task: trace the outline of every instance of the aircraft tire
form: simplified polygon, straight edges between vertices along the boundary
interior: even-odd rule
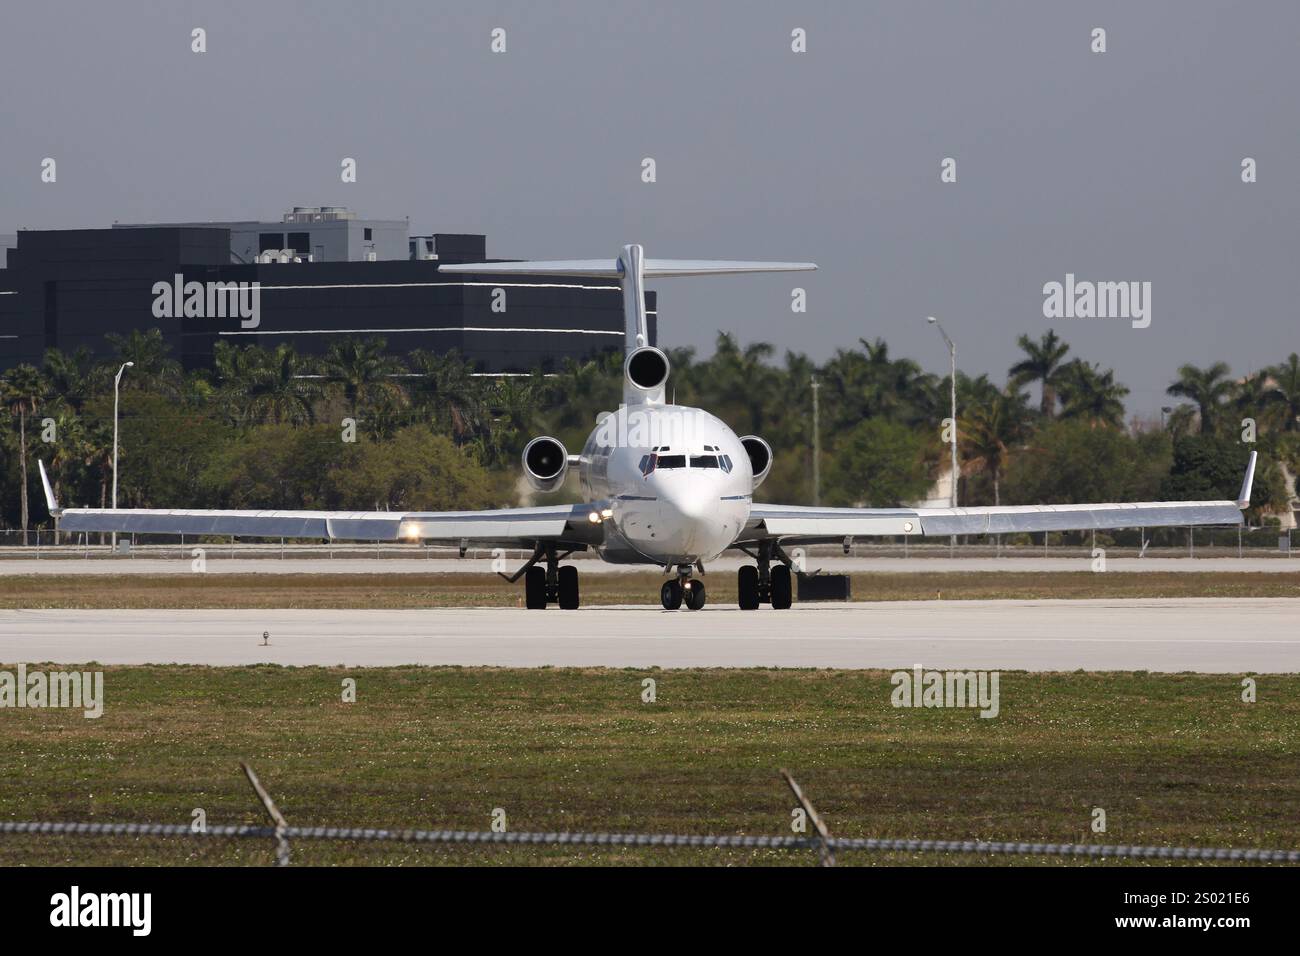
[[[580,603],[579,594],[579,581],[578,568],[571,566],[563,566],[558,569],[558,604],[561,609],[572,610],[578,608]]]
[[[546,573],[544,569],[533,565],[525,574],[525,606],[529,609],[545,609],[547,605],[546,588]]]
[[[789,568],[783,564],[779,564],[771,569],[771,604],[774,609],[789,609],[793,602],[791,575]]]
[[[757,566],[751,565],[742,565],[738,571],[738,600],[739,608],[743,610],[756,610],[760,604]]]

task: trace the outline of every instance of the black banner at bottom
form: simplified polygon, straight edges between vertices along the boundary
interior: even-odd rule
[[[1260,929],[1276,932],[1294,924],[1295,869],[1288,867],[1094,867],[1033,867],[682,869],[516,869],[512,868],[360,869],[8,869],[0,872],[6,940],[48,935],[140,941],[258,941],[291,932],[295,941],[336,943],[418,932],[424,941],[468,930],[524,940],[599,932],[606,941],[651,933],[657,949],[689,942],[678,935],[688,923],[696,940],[721,935],[767,940],[787,927],[800,934],[849,930],[865,939],[942,940],[995,929],[999,940],[1053,933],[1073,939],[1101,934],[1200,936],[1218,941]]]

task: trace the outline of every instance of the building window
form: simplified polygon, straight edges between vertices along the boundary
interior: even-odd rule
[[[368,227],[364,229],[364,241],[371,241],[373,237],[372,235],[373,229]]]
[[[305,232],[288,233],[288,247],[302,255],[308,255],[310,252],[310,234]]]
[[[259,252],[265,252],[269,250],[278,250],[284,248],[284,233],[259,233]]]

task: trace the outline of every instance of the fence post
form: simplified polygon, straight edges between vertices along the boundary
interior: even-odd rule
[[[240,765],[245,773],[255,793],[275,826],[276,852],[276,866],[289,866],[290,858],[290,849],[289,844],[284,834],[288,827],[288,824],[250,766],[242,761]]]
[[[819,845],[820,865],[830,867],[835,865],[835,859],[828,842],[831,837],[828,829],[813,806],[803,793],[799,786],[787,770],[781,769],[780,773],[816,830],[819,838]]]

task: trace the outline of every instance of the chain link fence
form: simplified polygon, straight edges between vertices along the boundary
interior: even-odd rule
[[[795,862],[790,852],[814,854],[822,865],[835,865],[837,855],[861,853],[993,857],[1065,858],[1076,861],[1148,861],[1300,864],[1300,850],[1057,843],[1043,842],[851,838],[834,837],[798,784],[785,770],[782,775],[806,815],[808,833],[788,836],[659,834],[616,832],[526,832],[290,826],[250,767],[243,768],[271,823],[262,825],[222,825],[85,822],[0,822],[0,859],[8,865],[133,865],[144,863],[180,865],[427,864],[482,861],[481,856],[457,855],[457,849],[490,847],[500,851],[545,849],[605,851],[602,862],[614,861],[607,852],[622,849],[663,851],[652,862]],[[546,862],[532,852],[496,862]],[[713,860],[699,855],[699,851],[715,851]],[[671,851],[696,851],[688,856]],[[747,859],[726,851],[741,851]],[[727,854],[719,861],[716,850]]]

